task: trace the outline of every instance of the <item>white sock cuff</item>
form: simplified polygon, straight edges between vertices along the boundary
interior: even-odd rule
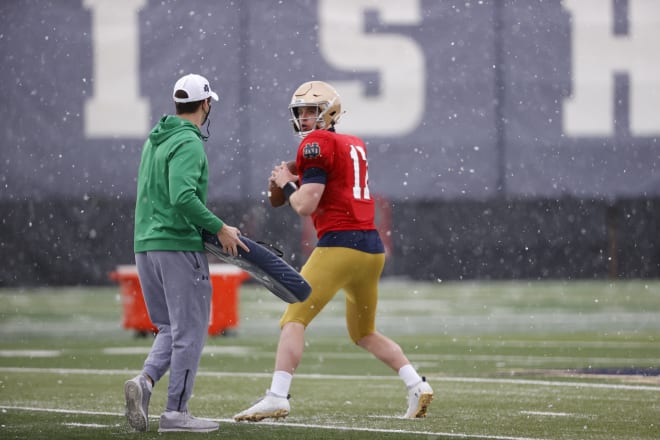
[[[398,372],[399,376],[404,382],[408,388],[412,387],[422,381],[422,379],[415,369],[410,363],[401,367]]]
[[[279,371],[274,371],[270,388],[270,392],[276,395],[283,397],[287,397],[289,393],[290,388],[293,376],[289,373],[285,371],[277,370]]]

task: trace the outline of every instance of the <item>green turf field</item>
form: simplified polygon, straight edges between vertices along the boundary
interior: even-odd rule
[[[406,405],[405,388],[395,375],[347,340],[343,320],[343,299],[340,295],[308,330],[307,349],[291,390],[292,413],[286,420],[269,423],[234,423],[231,417],[261,395],[269,385],[278,333],[277,322],[285,304],[263,289],[248,282],[240,290],[240,325],[230,336],[209,337],[190,408],[194,415],[220,420],[220,431],[208,434],[157,434],[157,418],[165,404],[165,382],[156,386],[150,407],[151,429],[147,434],[130,432],[123,416],[123,382],[139,371],[151,341],[121,327],[120,288],[0,289],[0,439],[146,439],[159,438],[288,439],[580,439],[659,439],[660,431],[660,281],[595,282],[541,282],[421,283],[387,280],[382,283],[379,329],[398,341],[436,392],[426,420],[401,420]]]

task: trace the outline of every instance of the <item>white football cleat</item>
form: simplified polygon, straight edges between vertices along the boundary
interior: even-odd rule
[[[408,409],[403,418],[421,418],[426,417],[428,407],[431,403],[433,399],[433,391],[430,385],[426,382],[426,378],[422,376],[422,381],[412,387],[408,391]]]
[[[235,415],[234,420],[238,422],[241,421],[248,421],[257,422],[267,418],[271,418],[275,419],[287,417],[290,411],[290,405],[287,397],[279,396],[267,391],[265,395],[254,403],[251,407]]]

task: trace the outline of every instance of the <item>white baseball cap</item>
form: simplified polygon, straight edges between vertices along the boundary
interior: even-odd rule
[[[173,91],[173,98],[175,102],[183,103],[201,101],[211,97],[216,101],[220,100],[217,94],[211,90],[208,80],[203,76],[195,74],[189,74],[182,77],[175,83]],[[180,90],[186,92],[188,98],[179,98],[175,96],[177,91]]]

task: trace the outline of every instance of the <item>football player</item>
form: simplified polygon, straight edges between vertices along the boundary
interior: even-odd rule
[[[375,225],[375,206],[368,184],[367,149],[363,140],[355,136],[337,133],[334,128],[342,115],[340,98],[334,88],[321,80],[303,83],[294,93],[289,108],[294,131],[303,139],[298,148],[296,161],[297,175],[292,174],[285,161],[273,169],[269,183],[281,188],[290,206],[301,216],[311,216],[318,238],[317,244],[300,272],[313,289],[305,302],[290,304],[280,320],[281,330],[271,385],[264,396],[252,406],[234,416],[235,421],[257,421],[267,418],[287,417],[290,410],[288,396],[293,375],[300,362],[304,347],[304,330],[341,288],[346,292],[346,321],[349,335],[354,342],[398,373],[408,390],[408,405],[404,418],[424,418],[433,397],[432,387],[416,371],[397,343],[377,331],[375,325],[379,281],[385,260],[384,247]]]

